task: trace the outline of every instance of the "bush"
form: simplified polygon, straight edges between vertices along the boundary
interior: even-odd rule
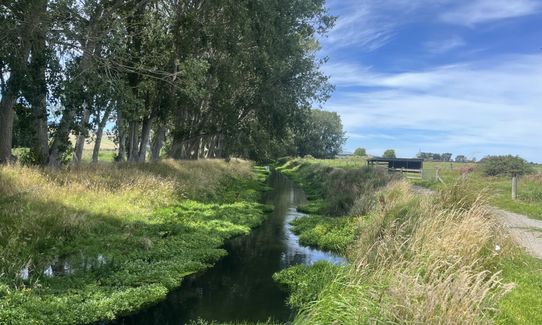
[[[508,156],[489,156],[485,158],[481,161],[483,168],[484,173],[488,176],[512,176],[513,174],[520,175],[530,174],[533,173],[533,169],[526,160],[518,156],[506,155]]]

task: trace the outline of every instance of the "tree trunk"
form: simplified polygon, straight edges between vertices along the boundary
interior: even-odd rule
[[[138,128],[138,122],[134,121],[129,122],[128,139],[128,161],[133,162],[137,161],[138,155],[138,143],[139,145],[138,138],[137,130]]]
[[[81,129],[79,135],[77,136],[74,154],[73,157],[74,164],[79,165],[82,159],[83,152],[88,129],[87,126],[89,122],[90,118],[90,111],[87,107],[87,103],[83,103],[83,114],[81,122]]]
[[[72,109],[67,109],[63,114],[58,128],[54,135],[54,138],[51,147],[49,155],[48,165],[51,167],[59,167],[61,163],[61,156],[66,150],[69,144],[69,135],[71,128],[73,119],[75,115],[75,111]]]
[[[31,47],[32,56],[29,65],[29,69],[30,81],[32,85],[30,93],[28,97],[32,110],[34,138],[33,139],[33,144],[31,149],[38,164],[44,165],[48,162],[49,148],[47,112],[46,99],[47,94],[46,73],[47,60],[45,55],[46,47],[44,31],[37,31]],[[46,2],[44,2],[45,6],[46,9]]]
[[[121,111],[122,110],[117,110],[117,122],[116,120],[117,128],[118,153],[117,156],[115,160],[119,162],[123,162],[127,160],[126,151],[126,138],[127,138],[126,134],[124,117]]]
[[[153,141],[151,156],[152,161],[158,161],[160,157],[160,153],[162,148],[166,133],[166,129],[164,125],[160,124],[156,133],[154,136]]]
[[[93,163],[97,163],[99,158],[99,153],[104,129],[107,122],[111,113],[112,108],[110,104],[106,109],[103,116],[98,125],[95,142],[93,150],[92,161]]]
[[[150,140],[150,134],[152,123],[154,119],[151,115],[150,117],[148,117],[144,118],[142,126],[141,139],[138,157],[138,162],[145,162],[146,158],[147,148],[149,144]]]
[[[20,89],[20,79],[24,76],[24,71],[20,71],[21,67],[26,67],[31,48],[30,32],[34,25],[26,23],[20,32],[22,37],[22,43],[18,57],[18,62],[15,66],[19,66],[19,70],[12,67],[9,78],[6,83],[4,93],[1,94],[0,107],[0,164],[7,164],[14,161],[14,157],[12,156],[13,134],[13,125],[15,114],[14,108]],[[34,17],[35,10],[27,10],[28,16],[24,18],[29,21]]]
[[[13,126],[14,118],[15,114],[14,107],[16,100],[16,96],[11,89],[8,88],[2,98],[0,102],[0,164],[10,164],[13,160],[12,154]]]

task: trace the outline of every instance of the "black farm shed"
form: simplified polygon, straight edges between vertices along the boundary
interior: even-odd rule
[[[367,160],[368,166],[381,165],[387,165],[388,169],[392,171],[418,172],[421,173],[423,168],[423,164],[424,160],[422,159],[398,158],[372,158]]]

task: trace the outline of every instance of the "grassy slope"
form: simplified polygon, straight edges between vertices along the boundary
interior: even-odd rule
[[[88,323],[128,313],[163,298],[169,289],[178,286],[184,276],[207,268],[226,253],[220,247],[225,239],[248,232],[263,220],[262,206],[258,202],[265,175],[254,173],[249,163],[236,161],[227,164],[219,161],[181,162],[167,161],[159,164],[84,166],[78,169],[56,171],[21,167],[0,167],[0,174],[0,323],[19,324],[63,324]],[[48,277],[43,272],[54,262],[53,270],[62,270],[65,260],[74,272],[64,276]],[[21,277],[20,270],[27,266],[31,276],[26,280]]]
[[[352,274],[348,269],[325,266],[312,267],[298,266],[277,274],[275,279],[292,289],[290,304],[304,312],[297,318],[296,323],[324,323],[339,319],[340,315],[348,317],[340,319],[346,324],[350,321],[360,322],[367,321],[371,316],[373,320],[386,316],[380,311],[382,301],[376,303],[371,299],[376,295],[386,295],[385,291],[380,291],[389,285],[387,282],[390,278],[383,273],[377,273],[373,283],[364,280],[372,275],[367,273],[360,279]],[[510,243],[506,245],[507,254],[489,258],[483,254],[472,257],[486,261],[471,271],[486,269],[496,272],[502,270],[502,283],[514,283],[516,287],[501,300],[493,300],[492,304],[499,310],[491,313],[485,321],[507,324],[535,324],[542,323],[542,315],[538,307],[542,305],[542,262],[530,257]],[[358,219],[364,238],[351,255],[359,254],[360,246],[370,245],[374,238],[366,235],[369,229],[375,229],[378,220],[398,220],[418,208],[415,200],[394,212],[385,214],[385,219],[372,217]],[[291,177],[299,182],[315,196],[311,198],[319,203],[315,208],[327,205],[325,198],[317,195],[326,192],[321,188],[315,188],[314,182],[316,178],[297,164],[290,163],[283,168]],[[306,222],[313,224],[308,231],[321,227],[327,227],[328,222],[321,222],[314,219]],[[350,166],[343,161],[319,161],[318,164]],[[453,193],[444,197],[451,201],[457,201],[457,193]],[[323,246],[324,240],[314,240],[312,245]],[[493,232],[488,232],[488,241],[499,240],[492,235]],[[464,246],[460,240],[456,238],[453,245]],[[408,294],[404,292],[402,297],[399,289],[401,304]],[[306,160],[305,165],[315,164],[314,160]],[[386,268],[393,269],[394,263],[378,272],[385,272]],[[388,231],[381,225],[378,231]],[[301,235],[308,232],[302,228]],[[362,304],[363,308],[356,306],[358,302]],[[462,238],[468,233],[459,233]],[[414,301],[421,301],[421,295]],[[470,223],[465,231],[470,231]],[[475,238],[480,235],[475,231]],[[415,270],[414,276],[420,272]],[[469,195],[472,201],[472,191]]]
[[[524,176],[519,179],[518,188],[518,200],[515,201],[511,199],[511,178],[502,176],[498,177],[489,177],[484,175],[477,164],[470,164],[433,162],[425,162],[424,169],[432,174],[437,167],[441,171],[439,172],[445,183],[449,184],[460,178],[462,169],[471,168],[475,170],[467,175],[468,183],[477,189],[486,193],[492,205],[506,210],[526,215],[532,218],[542,220],[542,166],[538,165],[535,168],[539,175]],[[420,185],[436,189],[440,188],[443,184],[430,181],[417,182]]]
[[[309,216],[292,221],[292,229],[299,237],[301,244],[345,255],[348,247],[353,243],[360,230],[354,218],[343,214],[349,213],[353,206],[364,200],[356,200],[361,196],[358,192],[366,192],[370,191],[386,182],[386,178],[379,173],[372,173],[358,172],[360,166],[365,166],[365,160],[361,157],[352,159],[330,160],[308,159],[301,159],[293,160],[277,168],[281,172],[287,175],[304,189],[309,201],[306,205],[298,207],[299,211],[309,214]],[[348,167],[344,173],[335,172],[342,167]],[[365,181],[369,185],[366,189],[359,185]],[[368,205],[372,196],[366,195]]]

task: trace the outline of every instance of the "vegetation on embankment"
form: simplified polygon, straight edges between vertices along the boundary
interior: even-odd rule
[[[462,183],[453,183],[440,189],[436,195],[424,196],[414,194],[406,181],[394,181],[375,193],[370,210],[353,218],[358,230],[355,240],[346,248],[351,263],[346,266],[333,266],[322,262],[312,266],[297,266],[278,273],[275,278],[291,290],[289,303],[300,311],[293,324],[333,324],[402,323],[472,323],[539,324],[542,320],[539,308],[542,303],[542,262],[529,257],[514,244],[492,215],[485,201],[478,195],[479,191]],[[304,178],[308,173],[299,172],[300,166],[290,172],[294,178],[309,185],[314,176]],[[322,195],[324,205],[330,202]],[[315,222],[317,227],[328,224]],[[321,169],[321,167],[303,167]]]
[[[415,184],[434,189],[438,189],[448,184],[454,183],[459,179],[464,179],[467,186],[474,188],[479,191],[484,191],[488,198],[489,204],[496,207],[509,211],[526,215],[534,219],[542,220],[542,166],[538,165],[532,165],[534,173],[529,175],[520,176],[518,182],[518,198],[514,201],[511,196],[511,192],[512,186],[511,177],[505,175],[489,176],[485,174],[484,167],[480,164],[463,163],[425,162],[424,169],[428,174],[433,173],[435,169],[439,168],[439,174],[445,184],[432,180],[415,181]]]
[[[440,162],[426,161],[424,164],[424,180],[411,180],[414,184],[437,190],[445,186],[464,179],[465,185],[479,192],[483,191],[487,198],[490,205],[509,211],[526,215],[534,219],[542,220],[542,165],[532,165],[533,174],[520,176],[518,183],[518,196],[517,200],[512,200],[511,195],[511,177],[505,175],[491,176],[487,176],[484,167],[480,164],[474,163]],[[324,166],[343,169],[347,170],[360,168],[366,165],[366,159],[362,157],[351,157],[351,158],[328,160],[314,159],[304,159],[305,164],[316,164]],[[437,168],[439,171],[439,175],[444,182],[444,184],[434,178]]]
[[[183,277],[209,267],[226,253],[220,247],[227,238],[246,233],[263,221],[262,205],[258,204],[265,176],[261,170],[257,172],[248,162],[234,160],[229,163],[218,161],[180,162],[168,161],[152,164],[120,164],[86,165],[76,168],[51,170],[16,166],[0,167],[0,320],[1,324],[65,324],[88,323],[129,313],[163,298],[169,290],[179,285]]]
[[[374,192],[392,179],[383,171],[366,167],[354,169],[333,168],[325,163],[333,160],[297,159],[289,161],[276,169],[290,177],[303,188],[307,195],[309,201],[306,205],[298,207],[299,211],[309,214],[309,216],[292,221],[292,231],[298,235],[301,244],[339,253],[344,255],[348,246],[352,244],[359,232],[358,224],[352,216],[363,214],[371,209],[378,199],[374,196]]]

